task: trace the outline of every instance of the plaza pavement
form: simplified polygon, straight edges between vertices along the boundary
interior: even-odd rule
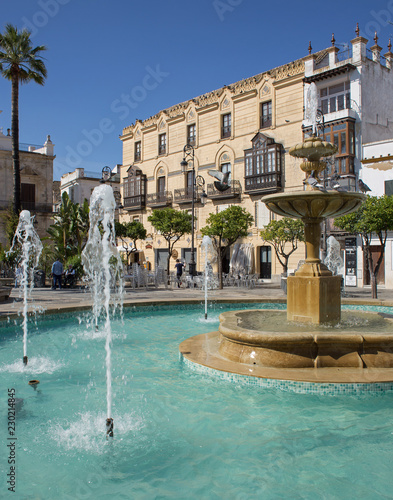
[[[52,290],[48,288],[33,289],[29,303],[29,311],[54,312],[88,309],[92,306],[91,294],[86,290],[78,288],[72,289]],[[204,291],[190,288],[183,289],[171,288],[166,289],[162,284],[159,288],[139,289],[125,288],[124,306],[147,304],[151,305],[167,303],[196,303],[204,301]],[[263,283],[252,289],[237,287],[226,287],[222,290],[215,290],[209,291],[209,300],[224,302],[262,302],[271,301],[286,302],[286,296],[277,283]],[[341,303],[381,305],[393,306],[393,290],[389,290],[379,287],[378,292],[378,299],[371,299],[371,288],[345,288]],[[23,309],[23,302],[19,295],[19,289],[12,289],[10,296],[7,300],[0,302],[0,319],[20,314]]]

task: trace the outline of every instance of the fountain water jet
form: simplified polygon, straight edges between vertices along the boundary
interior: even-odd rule
[[[82,262],[93,298],[93,313],[95,327],[97,331],[101,315],[105,319],[104,329],[106,336],[105,348],[106,354],[107,409],[107,436],[113,437],[112,401],[111,356],[112,333],[111,328],[111,301],[115,310],[118,305],[122,309],[123,286],[122,273],[122,262],[116,246],[114,216],[116,204],[112,188],[104,184],[95,188],[90,198],[90,226],[87,244],[82,253]]]
[[[212,264],[215,259],[215,253],[212,241],[209,236],[204,236],[202,242],[201,247],[204,254],[204,260],[205,258],[204,267],[204,283],[205,305],[205,320],[208,316],[207,309],[208,311],[208,289],[213,286],[214,282],[214,278]]]
[[[328,236],[326,246],[327,247],[326,258],[324,259],[324,263],[332,273],[334,275],[342,275],[344,271],[344,262],[341,253],[340,243],[336,239],[334,236]]]
[[[31,291],[34,285],[34,273],[35,269],[38,265],[40,255],[42,251],[42,244],[39,237],[34,228],[33,224],[35,216],[31,216],[29,211],[23,210],[20,214],[18,224],[13,239],[11,247],[8,254],[17,251],[22,251],[17,265],[21,268],[20,279],[20,288],[23,299],[23,364],[27,365],[28,361],[27,352],[28,320],[28,300],[31,294]]]

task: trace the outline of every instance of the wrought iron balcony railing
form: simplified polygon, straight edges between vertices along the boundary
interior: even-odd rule
[[[173,196],[172,192],[166,191],[162,191],[164,192],[151,193],[147,195],[147,206],[153,206],[157,207],[162,206],[166,206],[171,205],[173,200]]]
[[[207,194],[208,198],[216,199],[231,198],[239,196],[241,193],[241,183],[237,180],[232,180],[230,188],[224,191],[220,191],[215,187],[214,183],[207,185]]]
[[[189,187],[177,189],[174,190],[174,201],[179,204],[186,203],[191,203],[192,201],[192,192],[193,190],[191,186]],[[195,188],[194,198],[194,202],[196,202],[200,201],[203,190],[202,188],[198,187]]]

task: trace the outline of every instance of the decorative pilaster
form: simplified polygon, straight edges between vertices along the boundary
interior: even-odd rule
[[[391,41],[391,39],[389,39],[388,47],[388,51],[384,56],[386,60],[386,66],[388,69],[392,69],[393,65],[393,54],[391,51],[392,46]]]

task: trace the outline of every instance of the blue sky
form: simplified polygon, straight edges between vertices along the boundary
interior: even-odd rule
[[[314,51],[329,47],[332,31],[340,48],[355,37],[355,27],[358,22],[362,34],[370,40],[369,47],[373,44],[373,34],[377,29],[383,55],[387,50],[388,39],[393,36],[393,1],[333,0],[327,3],[315,0],[265,2],[261,0],[110,0],[16,0],[2,3],[0,30],[8,22],[21,27],[27,26],[32,32],[33,46],[44,44],[49,48],[45,54],[48,76],[44,87],[31,83],[20,88],[20,143],[43,144],[48,133],[55,145],[54,179],[59,180],[61,175],[82,166],[88,171],[100,172],[103,166],[122,163],[122,144],[119,138],[123,128],[133,123],[136,118],[144,119],[167,107],[307,55],[309,39]],[[10,127],[11,87],[9,82],[0,77],[0,124],[4,132]]]

